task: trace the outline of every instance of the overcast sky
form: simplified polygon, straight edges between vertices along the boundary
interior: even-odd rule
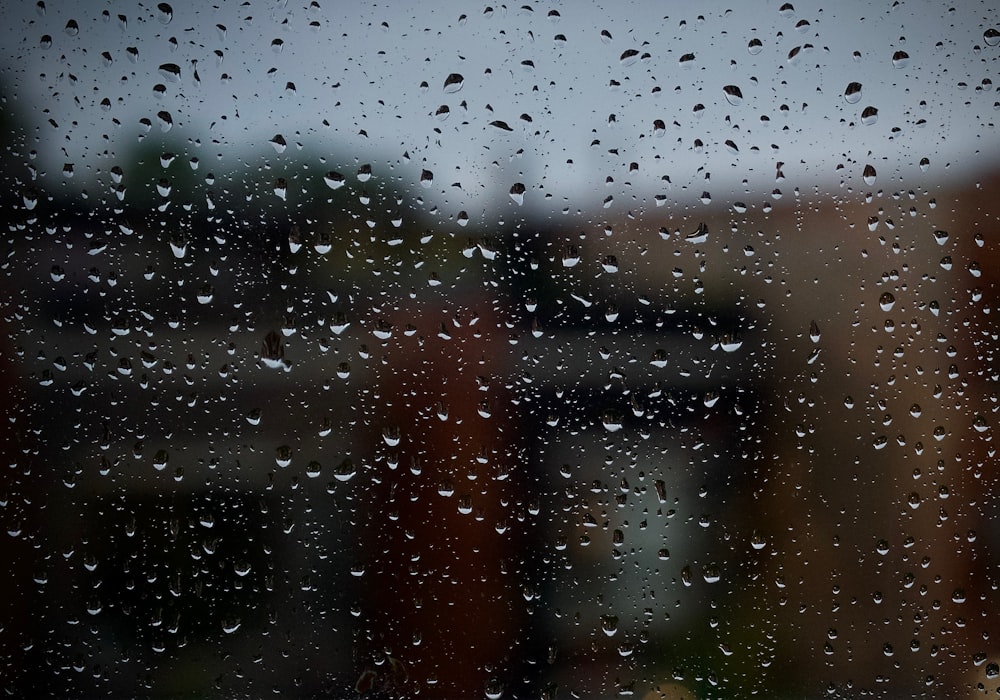
[[[370,163],[377,177],[399,177],[405,187],[415,186],[424,168],[435,175],[424,196],[453,210],[510,206],[505,193],[517,181],[526,185],[525,204],[552,209],[599,208],[609,195],[620,210],[663,193],[679,198],[710,192],[721,200],[773,190],[777,162],[784,162],[785,188],[833,187],[844,177],[862,186],[862,169],[870,163],[878,170],[879,185],[907,178],[959,177],[989,167],[999,154],[996,88],[1000,51],[983,33],[1000,22],[996,2],[931,2],[796,2],[782,12],[783,2],[588,2],[491,5],[455,1],[369,3],[321,1],[175,3],[170,17],[151,3],[48,3],[43,13],[32,0],[7,10],[3,30],[5,86],[39,136],[39,161],[56,176],[66,161],[74,164],[81,188],[115,164],[126,166],[143,133],[142,118],[153,123],[146,142],[197,157],[219,176],[244,171],[249,163],[289,159],[296,150],[321,173],[319,157],[333,158],[328,165]],[[844,92],[852,81],[862,85],[859,101],[849,103]],[[279,132],[289,145],[280,156],[268,142]],[[877,107],[877,122],[862,125],[864,108]],[[464,77],[456,92],[444,86],[451,73]],[[733,105],[725,87],[739,87],[743,100]],[[173,124],[168,134],[156,116],[168,111]],[[179,77],[160,67],[169,62],[180,68]],[[931,161],[925,175],[918,168],[922,157]],[[893,56],[901,50],[909,56],[893,65]],[[758,54],[747,48],[756,38]]]

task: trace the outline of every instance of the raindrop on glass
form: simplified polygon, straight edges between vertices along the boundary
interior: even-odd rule
[[[448,94],[455,93],[461,90],[464,84],[464,78],[461,74],[453,73],[448,75],[444,82],[443,88],[444,92]]]

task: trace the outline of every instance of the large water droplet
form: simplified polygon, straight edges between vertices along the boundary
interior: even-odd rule
[[[324,183],[331,189],[335,190],[341,188],[345,183],[345,177],[338,172],[330,171],[324,176]]]
[[[181,77],[181,70],[178,64],[172,63],[164,63],[159,66],[158,71],[164,78],[172,82],[179,82]]]
[[[879,298],[879,305],[882,311],[887,312],[891,310],[895,303],[895,298],[893,294],[889,292],[883,292]]]
[[[157,6],[159,21],[163,24],[169,24],[173,17],[173,9],[168,3],[160,2]]]
[[[845,101],[850,104],[855,104],[861,100],[862,96],[862,84],[858,82],[850,82],[846,88],[844,94]]]
[[[820,330],[818,325],[816,321],[812,320],[809,325],[809,334],[810,340],[814,343],[819,342],[820,338]]]
[[[509,194],[510,198],[518,205],[523,205],[526,188],[523,183],[516,183],[510,187]]]
[[[464,84],[464,78],[461,74],[453,73],[448,75],[444,82],[443,87],[444,92],[449,94],[457,92],[461,90]]]
[[[167,451],[162,448],[155,453],[153,460],[153,465],[156,470],[164,470],[169,461],[169,455]]]
[[[867,186],[873,186],[876,181],[876,170],[871,164],[867,164],[864,168],[863,173],[863,180]]]
[[[726,99],[731,105],[736,106],[740,105],[743,100],[743,95],[741,89],[735,85],[726,85],[723,89]]]
[[[619,60],[623,66],[628,66],[632,65],[638,61],[639,53],[636,49],[628,49],[622,53]]]
[[[287,445],[281,445],[275,449],[275,461],[278,467],[282,468],[286,468],[291,464],[293,452],[292,448]]]

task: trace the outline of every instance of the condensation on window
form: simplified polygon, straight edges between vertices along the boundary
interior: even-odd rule
[[[5,13],[0,65],[3,141],[0,379],[7,397],[2,425],[0,680],[11,697],[561,698],[976,697],[1000,694],[996,475],[998,220],[1000,10],[989,2],[683,4],[650,2],[505,5],[299,2],[203,4],[21,4]]]

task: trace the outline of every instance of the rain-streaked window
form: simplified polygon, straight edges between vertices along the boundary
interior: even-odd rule
[[[0,273],[2,420],[0,690],[13,697],[545,698],[968,698],[1000,695],[1000,507],[993,428],[998,414],[998,253],[1000,9],[990,1],[675,3],[355,3],[252,0],[211,4],[26,2],[7,9],[0,44],[3,241]]]

